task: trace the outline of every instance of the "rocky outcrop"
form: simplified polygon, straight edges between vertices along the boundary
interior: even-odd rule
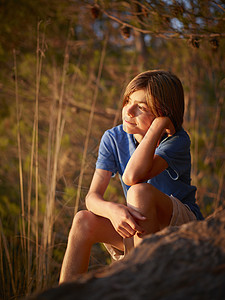
[[[110,266],[95,272],[87,274],[78,278],[72,283],[66,284],[46,291],[38,295],[28,298],[35,300],[55,300],[59,299],[63,300],[82,299],[94,300],[139,299],[155,299],[160,300],[179,299],[205,299],[203,300],[225,299],[225,210],[222,210],[206,220],[198,222],[193,222],[177,227],[170,227],[156,234],[152,235],[146,237],[139,247],[135,248],[128,256],[121,261],[114,263]]]

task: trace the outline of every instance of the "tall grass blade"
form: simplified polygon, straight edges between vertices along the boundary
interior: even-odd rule
[[[54,214],[55,193],[57,176],[58,160],[59,154],[62,136],[63,130],[64,130],[65,120],[63,117],[63,103],[66,74],[68,68],[69,58],[69,48],[70,28],[65,49],[63,69],[62,76],[62,80],[59,100],[59,104],[57,112],[57,118],[55,132],[55,140],[53,158],[53,162],[48,161],[48,166],[51,172],[48,179],[50,183],[49,190],[48,195],[47,193],[46,210],[44,220],[43,230],[42,235],[42,261],[44,262],[46,270],[46,275],[49,271],[49,264],[51,260],[51,257],[53,245],[53,239],[52,232],[53,234]],[[51,148],[49,144],[49,151],[51,151]],[[52,133],[49,137],[51,138]]]
[[[23,179],[22,159],[21,150],[21,146],[20,129],[19,110],[19,106],[18,87],[17,66],[16,56],[16,52],[14,48],[13,52],[14,60],[14,68],[15,82],[15,86],[16,106],[17,126],[17,139],[18,147],[19,167],[19,172],[20,184],[21,204],[21,210],[22,214],[21,218],[22,224],[22,238],[21,236],[22,242],[22,246],[25,252],[26,250],[26,244],[25,235],[26,237],[25,228],[25,213],[24,198]]]
[[[108,35],[107,33],[104,43],[101,55],[98,72],[97,80],[96,82],[94,94],[89,119],[86,137],[85,139],[85,143],[82,157],[81,168],[79,177],[78,186],[76,197],[75,204],[74,214],[76,214],[78,210],[79,206],[80,195],[81,191],[83,178],[87,153],[88,146],[91,130],[94,114],[99,87],[99,84],[102,72],[103,66],[106,50],[108,39]]]
[[[39,95],[40,85],[42,66],[42,60],[44,53],[45,36],[46,24],[45,22],[45,25],[42,37],[42,41],[41,48],[40,47],[40,26],[41,22],[39,22],[37,28],[37,43],[36,64],[36,78],[35,109],[35,163],[35,242],[36,248],[35,246],[36,273],[36,277],[37,289],[40,283],[39,276],[39,240],[38,219],[38,202],[39,194],[38,196],[39,184],[39,170],[38,149],[38,137],[39,129],[38,131],[39,115]]]
[[[8,264],[11,280],[12,289],[14,294],[15,296],[16,294],[16,288],[13,274],[13,270],[11,261],[8,247],[7,242],[7,240],[4,234],[1,219],[0,220],[0,232],[2,237],[4,249],[5,249],[6,256]]]

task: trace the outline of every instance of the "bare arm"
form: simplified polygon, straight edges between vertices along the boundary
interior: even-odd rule
[[[168,117],[159,117],[153,120],[151,125],[140,144],[135,151],[131,157],[127,165],[122,178],[125,184],[132,185],[150,179],[164,171],[168,166],[167,162],[162,158],[154,154],[158,142],[164,131],[165,131],[170,135],[174,134],[175,130],[171,121]]]
[[[130,237],[134,235],[137,231],[142,233],[142,228],[137,224],[136,220],[144,220],[145,218],[140,213],[133,209],[122,204],[112,203],[114,202],[105,201],[103,197],[106,189],[109,183],[112,173],[108,171],[100,169],[97,169],[94,174],[90,188],[90,189],[86,197],[86,205],[88,210],[99,216],[104,217],[109,219],[117,232],[124,238]]]
[[[110,204],[111,203],[104,200],[103,196],[111,178],[112,173],[109,171],[98,169],[94,173],[93,177],[89,191],[86,197],[86,205],[87,209],[91,211],[97,215],[108,218],[108,213]]]

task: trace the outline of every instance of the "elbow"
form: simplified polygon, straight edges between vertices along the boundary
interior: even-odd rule
[[[98,193],[97,193],[93,191],[89,191],[86,196],[85,199],[85,205],[87,210],[92,211],[94,199],[95,199],[97,195],[98,198]]]
[[[87,209],[89,210],[89,208],[87,207],[89,207],[90,193],[89,191],[85,198],[85,204]]]
[[[129,174],[129,175],[125,173],[124,173],[122,177],[123,182],[127,185],[130,186],[140,183],[145,182],[153,177],[152,175],[151,177],[151,173],[145,174],[141,173],[143,174]]]
[[[127,175],[124,173],[122,177],[123,182],[127,185],[130,186],[134,185],[140,182],[139,180],[130,174],[131,175]]]

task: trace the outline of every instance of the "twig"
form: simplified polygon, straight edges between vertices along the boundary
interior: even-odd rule
[[[98,96],[99,84],[103,67],[104,60],[106,51],[106,48],[108,40],[108,34],[107,34],[104,42],[103,49],[101,55],[98,72],[97,80],[96,82],[94,94],[89,119],[87,131],[82,159],[81,165],[81,169],[79,178],[77,194],[76,196],[74,213],[76,214],[78,210],[80,197],[81,190],[84,172],[88,146],[91,130],[94,114],[97,97]]]
[[[219,4],[215,1],[211,1],[222,10],[225,12],[225,10],[222,6],[222,5]]]
[[[19,115],[19,106],[18,87],[17,69],[16,52],[14,48],[13,52],[14,58],[14,64],[15,84],[15,89],[16,101],[16,105],[17,125],[17,135],[18,149],[19,163],[19,167],[20,187],[21,198],[22,224],[22,236],[25,237],[25,222],[24,218],[25,218],[24,199],[23,179],[22,159],[21,150],[20,128]],[[22,239],[22,246],[24,250],[25,252],[26,250],[26,243],[23,237]]]
[[[224,103],[224,97],[222,96],[220,96],[218,100],[215,115],[214,124],[212,132],[212,137],[210,142],[209,145],[206,157],[205,158],[204,163],[207,164],[209,163],[211,159],[211,155],[216,143],[217,135],[216,133],[218,132],[220,124],[221,116]]]
[[[170,39],[175,38],[180,39],[196,37],[201,38],[207,38],[220,37],[224,37],[225,35],[225,33],[207,33],[203,34],[197,33],[191,33],[187,34],[180,32],[176,32],[175,30],[171,31],[163,32],[154,32],[154,31],[136,27],[136,26],[130,24],[121,20],[117,17],[113,16],[103,9],[102,8],[102,12],[108,17],[118,23],[122,25],[130,28],[136,31],[146,34],[150,34],[154,36],[159,37],[166,39]]]
[[[40,30],[40,26],[41,22],[38,23],[37,32],[37,43],[36,64],[36,88],[35,115],[35,131],[36,135],[35,142],[36,140],[35,149],[35,202],[35,234],[36,244],[35,242],[36,248],[36,275],[37,289],[40,281],[39,278],[39,240],[38,217],[38,213],[39,191],[38,193],[39,185],[39,159],[38,150],[39,152],[38,145],[38,136],[39,132],[38,128],[39,118],[39,97],[40,83],[42,67],[42,59],[44,55],[45,35],[46,28],[46,24],[45,22],[45,27],[43,33],[41,47],[40,46],[40,40],[39,36]]]
[[[10,274],[12,286],[13,292],[15,296],[16,294],[16,289],[14,280],[13,275],[13,270],[11,261],[9,252],[6,238],[4,234],[1,220],[0,218],[0,230],[2,238],[5,251],[6,255],[6,256],[8,263]]]
[[[122,103],[121,98],[123,97],[120,97],[117,109],[115,114],[113,123],[113,127],[116,126],[121,115]],[[130,76],[130,74],[134,64],[134,56],[133,56],[130,64],[125,76],[125,82],[127,82],[127,81]]]
[[[218,210],[219,205],[222,192],[222,190],[224,186],[224,182],[225,166],[225,162],[224,162],[221,168],[222,171],[221,176],[219,182],[218,192],[216,197],[215,206],[215,212],[217,208]],[[221,204],[224,205],[224,203]]]
[[[66,74],[68,66],[69,60],[69,41],[71,28],[69,26],[69,31],[65,51],[63,68],[62,77],[62,81],[60,95],[59,100],[59,104],[57,116],[56,130],[55,145],[53,162],[52,167],[51,181],[49,189],[50,189],[48,194],[46,208],[46,212],[44,220],[43,233],[42,232],[43,240],[42,238],[43,247],[42,245],[43,251],[43,255],[47,255],[47,264],[46,262],[47,270],[47,274],[49,270],[49,264],[51,257],[52,248],[53,234],[52,236],[54,220],[53,214],[55,199],[55,195],[56,181],[58,164],[58,160],[61,142],[65,121],[63,117],[63,103],[64,93]]]

